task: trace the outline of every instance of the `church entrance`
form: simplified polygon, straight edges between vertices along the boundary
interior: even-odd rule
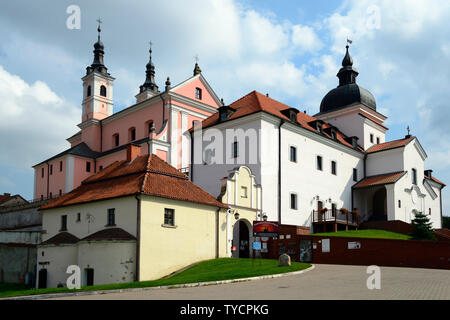
[[[387,195],[386,188],[382,187],[374,193],[372,205],[373,211],[372,217],[368,220],[377,221],[383,221],[387,220]]]
[[[233,257],[244,258],[250,258],[250,249],[251,241],[250,232],[252,231],[249,226],[250,224],[245,220],[239,220],[234,224],[233,233],[233,244],[236,248],[236,250],[233,254]]]

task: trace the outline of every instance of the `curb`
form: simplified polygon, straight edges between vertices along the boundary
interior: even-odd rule
[[[119,289],[109,290],[89,291],[62,293],[36,295],[1,298],[0,300],[34,300],[54,298],[76,296],[94,295],[116,293],[135,292],[153,290],[166,289],[183,288],[200,287],[204,286],[225,284],[234,283],[253,281],[260,280],[277,278],[294,275],[298,275],[315,269],[315,265],[313,264],[309,268],[302,270],[292,272],[261,276],[235,279],[193,283],[169,285],[165,286],[147,287],[141,288]]]

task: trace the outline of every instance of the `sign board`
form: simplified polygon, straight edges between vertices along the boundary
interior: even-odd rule
[[[261,237],[278,237],[278,223],[276,222],[262,221],[253,221],[253,232],[254,236]]]
[[[348,242],[348,249],[360,249],[361,247],[361,243],[359,242]]]
[[[257,251],[261,250],[261,242],[253,242],[253,250],[259,250]]]
[[[263,242],[263,246],[261,250],[261,252],[269,252],[269,250],[267,248],[267,243],[265,242]]]
[[[322,239],[322,252],[326,253],[329,252],[330,252],[330,239]]]

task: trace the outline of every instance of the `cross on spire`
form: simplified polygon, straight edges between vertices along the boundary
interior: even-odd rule
[[[102,21],[100,17],[96,20],[98,23],[98,30],[97,28],[98,32],[98,39],[100,39],[101,27]]]
[[[408,136],[410,135],[410,128],[408,124],[407,128]]]
[[[153,42],[151,41],[149,41],[149,46],[151,52],[152,48]]]
[[[199,59],[199,57],[197,53],[194,57],[195,60],[198,65]]]

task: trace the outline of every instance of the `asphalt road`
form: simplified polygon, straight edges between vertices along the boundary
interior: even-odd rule
[[[299,275],[292,275],[279,278],[221,285],[189,288],[151,290],[132,292],[66,297],[59,299],[106,300],[124,299],[139,300],[145,299],[152,300],[194,300],[198,299],[205,300],[213,299],[226,300],[253,300],[257,299],[266,300],[326,299],[348,300],[363,299],[385,299],[392,300],[415,299],[450,299],[450,270],[419,269],[409,268],[381,267],[381,289],[368,290],[366,282],[369,276],[366,266],[316,265],[315,269]]]

